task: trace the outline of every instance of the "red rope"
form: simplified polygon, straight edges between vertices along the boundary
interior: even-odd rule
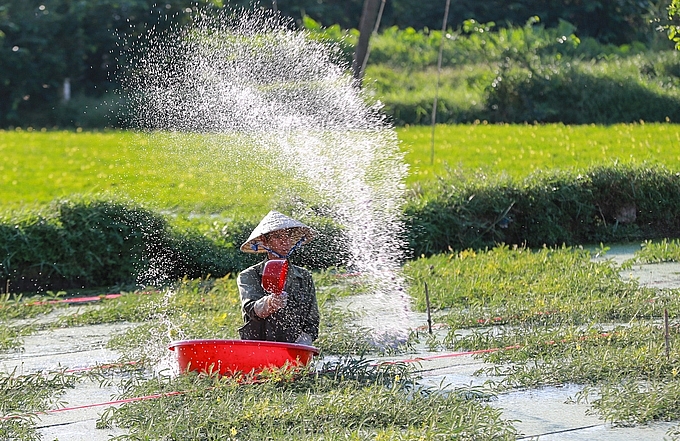
[[[38,306],[50,304],[58,304],[62,303],[71,304],[78,303],[93,302],[100,301],[104,299],[113,299],[118,298],[122,296],[122,294],[107,294],[100,296],[92,296],[78,297],[63,299],[59,299],[43,301],[39,301],[33,302],[26,304],[26,306]]]
[[[426,361],[445,358],[451,358],[461,356],[472,355],[496,352],[503,350],[509,350],[516,349],[520,348],[520,345],[513,345],[502,348],[495,348],[476,350],[443,354],[436,355],[396,361],[380,363],[381,364],[413,363],[414,362]]]
[[[119,293],[114,293],[110,294],[105,294],[97,296],[87,296],[59,299],[48,300],[25,303],[23,306],[37,306],[57,304],[73,304],[93,302],[97,302],[97,301],[114,299],[122,297],[125,294]],[[136,294],[144,294],[148,295],[156,293],[158,291],[143,291]],[[15,306],[19,304],[14,304],[4,305],[0,305],[0,309],[6,306]]]
[[[83,409],[98,407],[102,406],[122,404],[130,403],[140,401],[155,399],[173,396],[181,395],[187,392],[185,391],[172,391],[174,392],[163,393],[131,398],[123,399],[100,403],[89,404],[85,405],[61,408],[48,410],[43,413],[49,414],[62,412]]]
[[[113,363],[109,364],[92,366],[80,368],[74,368],[63,371],[65,373],[75,373],[91,371],[97,369],[107,369],[128,366],[132,366],[136,365],[140,363],[139,361],[129,361],[131,362],[117,363]]]
[[[108,406],[135,402],[179,395],[186,393],[182,391],[174,391],[165,393],[155,394],[144,396],[131,398],[116,400],[106,402],[89,404],[48,410],[40,412],[36,412],[37,415],[43,414],[44,415],[70,411],[104,406]],[[28,417],[35,414],[26,414],[10,415],[8,416],[0,417],[0,421],[4,421],[12,419],[18,419]]]

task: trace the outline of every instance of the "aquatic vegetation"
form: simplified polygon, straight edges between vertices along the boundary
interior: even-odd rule
[[[500,411],[491,407],[481,398],[473,398],[463,392],[444,392],[416,387],[408,370],[404,366],[370,364],[366,361],[348,359],[331,366],[323,366],[291,382],[275,374],[274,379],[254,384],[244,384],[229,378],[193,374],[180,377],[131,382],[125,385],[124,396],[128,397],[182,390],[182,395],[164,397],[154,400],[125,405],[108,411],[99,422],[100,426],[119,425],[128,429],[129,434],[117,438],[123,440],[155,439],[165,437],[180,439],[321,439],[325,440],[354,439],[395,439],[406,440],[433,439],[487,440],[496,439],[514,439],[515,432],[511,425],[500,417]]]
[[[67,375],[62,372],[51,372],[26,375],[17,375],[16,372],[4,373],[0,372],[0,438],[10,440],[37,441],[41,439],[34,426],[36,413],[47,410],[58,403],[59,397],[68,388],[73,387],[76,380],[74,376]]]
[[[674,421],[680,418],[675,401],[680,360],[680,334],[678,324],[680,313],[680,289],[655,289],[642,287],[634,280],[622,280],[619,274],[622,269],[611,261],[593,261],[590,252],[579,248],[545,248],[538,250],[501,246],[487,251],[466,251],[438,255],[410,262],[405,266],[418,307],[424,308],[424,284],[427,283],[437,322],[449,324],[449,331],[441,345],[460,350],[475,350],[488,364],[477,373],[490,376],[489,386],[498,391],[573,383],[586,386],[577,398],[590,403],[593,411],[608,421],[618,424],[639,424],[657,420]],[[669,318],[667,326],[664,319],[666,312]]]
[[[411,292],[416,299],[415,306],[424,311],[424,283],[428,284],[432,308],[444,310],[441,319],[453,328],[527,324],[546,325],[571,324],[578,325],[601,322],[625,321],[635,317],[661,317],[664,307],[674,312],[680,312],[680,304],[667,295],[662,302],[656,290],[639,286],[633,281],[624,281],[619,276],[620,269],[611,261],[593,262],[589,251],[577,247],[547,248],[536,250],[519,247],[500,246],[486,251],[464,251],[437,255],[406,263],[404,270],[411,283]]]
[[[680,262],[680,239],[663,239],[660,241],[644,241],[641,245],[641,249],[635,252],[635,257],[629,262],[625,264],[644,263]]]

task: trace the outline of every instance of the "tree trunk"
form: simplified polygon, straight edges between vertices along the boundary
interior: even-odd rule
[[[355,51],[352,67],[353,76],[360,87],[363,75],[362,66],[367,55],[369,42],[377,17],[381,1],[382,0],[364,0],[362,15],[360,20],[359,29],[360,36]]]

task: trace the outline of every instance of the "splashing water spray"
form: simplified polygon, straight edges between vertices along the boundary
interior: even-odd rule
[[[167,34],[150,36],[147,51],[135,61],[139,69],[128,81],[129,90],[134,91],[136,123],[139,127],[174,133],[202,133],[212,152],[233,156],[233,161],[245,160],[243,164],[265,163],[293,181],[304,183],[327,208],[334,222],[342,228],[350,256],[348,267],[364,275],[372,291],[366,298],[364,323],[371,323],[376,341],[388,344],[387,340],[406,336],[409,301],[399,267],[405,253],[404,228],[400,220],[407,169],[394,130],[381,113],[379,104],[373,104],[355,84],[345,63],[340,62],[339,48],[313,40],[305,32],[293,30],[276,12],[224,11],[216,15],[197,14],[191,26]],[[220,144],[220,135],[229,134],[230,147]],[[272,184],[286,187],[286,181]],[[304,210],[292,215],[304,217]]]

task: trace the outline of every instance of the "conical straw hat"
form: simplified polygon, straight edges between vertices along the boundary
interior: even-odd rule
[[[304,245],[315,237],[316,232],[310,227],[277,211],[270,211],[260,222],[256,228],[252,232],[246,242],[241,245],[240,250],[249,253],[267,253],[266,249],[262,247],[262,242],[265,234],[280,230],[291,230],[291,235],[296,241],[301,240],[298,246]]]

